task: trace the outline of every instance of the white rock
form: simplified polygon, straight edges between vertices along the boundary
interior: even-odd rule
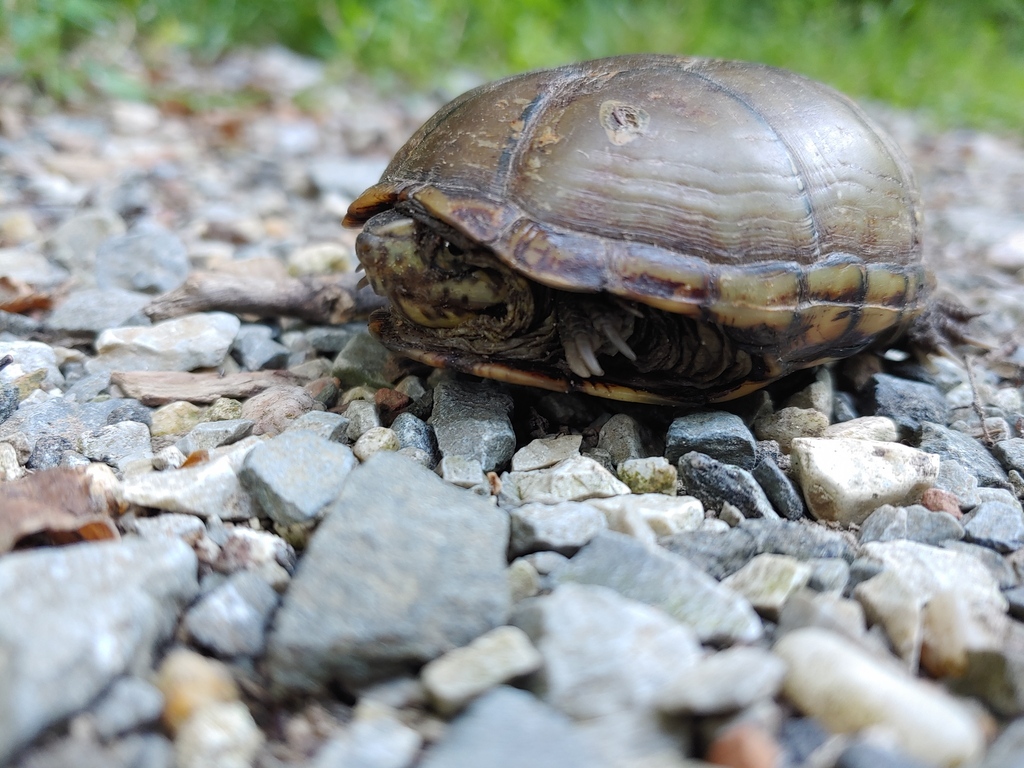
[[[715,715],[746,708],[774,697],[781,687],[787,665],[778,657],[769,651],[755,647],[737,646],[705,657],[677,676],[663,692],[658,702],[659,708],[665,712],[704,715]]]
[[[613,496],[630,493],[630,489],[596,461],[588,457],[575,456],[564,460],[549,468],[530,472],[510,472],[506,476],[513,484],[522,502],[537,502],[550,504],[570,500],[580,501],[593,498]]]
[[[873,657],[852,642],[830,631],[816,628],[806,628],[784,635],[773,649],[789,666],[783,687],[786,697],[804,714],[814,717],[834,733],[856,733],[867,728],[880,727],[892,735],[900,748],[925,763],[952,768],[980,759],[985,745],[984,732],[969,709],[938,687],[917,679]]]
[[[211,703],[203,707],[182,724],[175,739],[176,761],[178,768],[250,768],[263,743],[264,737],[245,705],[241,701]]]
[[[914,502],[937,479],[940,460],[938,456],[897,443],[852,439],[796,438],[792,446],[793,468],[811,514],[818,519],[853,524],[862,523],[872,511],[883,504],[904,505]]]
[[[435,470],[445,481],[464,488],[471,488],[487,481],[480,459],[457,455],[450,456],[442,457]]]
[[[398,436],[392,429],[383,426],[370,428],[357,439],[352,449],[354,454],[359,461],[364,462],[372,456],[382,451],[397,451],[400,447]]]
[[[562,502],[554,505],[534,503],[527,503],[509,510],[511,528],[510,551],[513,556],[538,551],[554,551],[569,555],[574,553],[600,531],[609,528],[604,515],[589,502]],[[481,478],[482,472],[476,462]]]
[[[582,440],[582,435],[561,435],[559,436],[537,439],[515,452],[511,461],[511,470],[516,471],[527,471],[546,468],[579,454]]]
[[[704,524],[704,505],[697,499],[691,496],[670,496],[660,493],[626,494],[625,495],[601,499],[592,499],[588,503],[604,513],[610,528],[627,534],[631,533],[624,521],[640,518],[656,537],[697,530]]]
[[[421,681],[438,711],[445,715],[451,715],[464,707],[469,701],[497,685],[534,671],[541,666],[543,659],[526,634],[518,627],[502,626],[481,635],[468,645],[449,652],[427,664],[421,672]]]
[[[894,571],[889,570],[881,573],[855,587],[854,596],[864,608],[865,616],[872,625],[882,625],[896,653],[906,661],[909,669],[915,670],[919,661],[922,636],[922,609],[924,605],[924,597]]]
[[[49,345],[31,341],[0,341],[0,358],[10,355],[13,359],[12,363],[0,369],[0,385],[13,382],[25,375],[40,370],[46,371],[41,385],[46,388],[63,386],[64,379],[59,370],[55,352]]]
[[[885,442],[896,442],[899,438],[897,425],[892,419],[882,416],[866,416],[830,425],[825,431],[823,436],[832,439],[850,439],[873,440]]]
[[[356,717],[344,731],[331,739],[320,749],[309,768],[408,768],[414,764],[422,744],[422,737],[416,731],[400,722],[395,716],[384,712],[367,712],[371,709],[386,709],[379,704],[371,708],[361,701],[356,710]]]
[[[1024,269],[1024,230],[1019,230],[994,243],[988,250],[988,260],[991,265],[1011,272]]]
[[[240,327],[240,321],[235,315],[219,312],[208,312],[188,315],[149,326],[126,326],[103,331],[96,340],[97,356],[88,362],[86,368],[91,372],[118,370],[190,371],[198,368],[218,366],[222,363]]]
[[[722,580],[722,584],[744,595],[761,615],[772,620],[776,620],[783,605],[792,593],[806,585],[812,573],[812,566],[790,556],[765,553],[756,556],[739,570]]]

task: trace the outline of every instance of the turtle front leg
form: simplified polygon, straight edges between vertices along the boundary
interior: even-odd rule
[[[604,371],[598,359],[599,355],[613,356],[619,354],[634,362],[637,356],[627,341],[633,332],[635,320],[639,312],[620,300],[585,296],[577,294],[559,294],[556,301],[557,328],[568,368],[575,374],[583,378],[594,376],[604,376]]]

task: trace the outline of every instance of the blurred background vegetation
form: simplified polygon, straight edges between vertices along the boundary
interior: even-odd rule
[[[428,87],[461,70],[488,77],[585,58],[635,51],[671,52],[756,60],[787,67],[827,82],[852,95],[927,110],[942,124],[993,127],[1014,132],[1024,131],[1024,0],[779,0],[773,3],[751,0],[367,0],[0,0],[0,77],[25,78],[57,98],[73,99],[99,92],[145,97],[154,86],[120,75],[115,58],[120,50],[149,55],[181,46],[199,58],[212,60],[239,46],[281,43],[299,52],[325,59],[338,77],[362,72],[375,78],[379,87]]]

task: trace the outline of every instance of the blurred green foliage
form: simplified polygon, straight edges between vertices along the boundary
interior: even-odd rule
[[[28,77],[59,98],[89,88],[132,90],[116,76],[110,57],[88,55],[89,44],[109,54],[110,46],[96,46],[95,40],[112,40],[143,50],[179,44],[201,57],[214,58],[235,46],[280,42],[300,52],[326,58],[339,72],[364,71],[387,83],[428,87],[458,68],[492,76],[579,59],[636,51],[671,52],[756,60],[790,68],[830,83],[849,94],[929,110],[943,123],[994,126],[1020,131],[1024,125],[1024,2],[1020,0],[781,0],[519,0],[515,3],[455,0],[17,0],[0,0],[0,75]]]

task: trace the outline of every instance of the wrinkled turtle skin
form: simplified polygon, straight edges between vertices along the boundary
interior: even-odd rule
[[[921,258],[921,204],[908,162],[891,139],[845,96],[796,74],[758,64],[657,55],[609,58],[515,76],[471,90],[443,107],[402,147],[377,183],[351,204],[344,224],[363,227],[356,250],[372,287],[391,304],[371,317],[371,329],[386,346],[414,359],[508,382],[638,402],[700,404],[738,397],[796,370],[844,357],[899,337],[922,312],[928,284]]]

